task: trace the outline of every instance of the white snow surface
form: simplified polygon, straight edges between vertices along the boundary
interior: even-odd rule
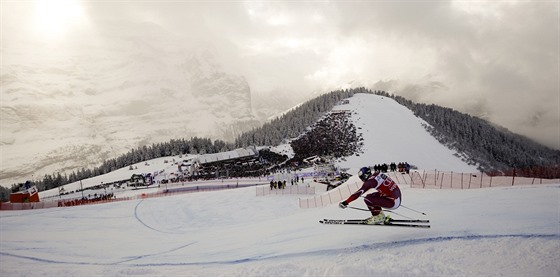
[[[336,106],[333,110],[344,110],[351,111],[351,118],[358,131],[362,133],[364,141],[363,153],[349,157],[344,161],[339,163],[342,168],[350,168],[350,172],[357,172],[362,166],[394,162],[407,162],[423,170],[430,170],[464,172],[477,172],[476,166],[469,165],[462,161],[455,152],[442,145],[422,126],[430,124],[415,116],[411,110],[399,104],[393,99],[376,95],[366,94],[356,94],[349,99],[349,104]]]
[[[426,213],[431,222],[432,229],[415,229],[380,226],[344,226],[319,224],[318,220],[325,218],[366,218],[367,212],[330,206],[316,209],[300,209],[297,204],[297,196],[291,195],[256,197],[255,187],[215,192],[204,192],[157,198],[64,208],[0,212],[0,276],[90,276],[94,275],[113,276],[139,275],[148,276],[444,276],[560,276],[559,185],[463,190],[425,190],[403,187],[403,204]],[[420,215],[399,207],[398,213],[413,217]],[[358,199],[353,205],[365,207]]]
[[[34,210],[0,212],[0,276],[280,276],[560,276],[560,184],[551,184],[462,190],[458,189],[415,189],[402,184],[403,201],[394,218],[410,217],[431,220],[431,229],[403,228],[380,226],[321,225],[318,221],[325,218],[340,219],[367,218],[368,212],[339,208],[335,205],[312,209],[299,209],[297,195],[256,196],[256,187],[218,191],[191,193],[102,204]],[[375,96],[357,95],[351,99],[351,105],[339,105],[336,109],[354,109],[353,120],[362,126],[365,142],[364,153],[340,162],[340,166],[354,169],[375,163],[408,161],[424,169],[467,171],[473,167],[463,163],[450,151],[426,137],[418,119],[405,120],[406,109],[394,114],[392,123],[369,119],[376,109],[365,108],[366,101],[387,102],[380,109],[401,107],[392,100]],[[84,186],[114,181],[131,174],[128,169],[98,177],[93,181],[84,181]],[[407,130],[407,141],[397,135],[381,138],[374,136],[375,128],[384,128],[386,135],[401,129]],[[150,161],[149,170],[171,170],[172,166],[160,160]],[[350,204],[356,207],[366,208],[361,198]],[[43,191],[41,197],[54,194]],[[425,212],[425,216],[407,208]]]

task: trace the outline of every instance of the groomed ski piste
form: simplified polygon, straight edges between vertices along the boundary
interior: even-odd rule
[[[418,189],[402,185],[403,205],[424,212],[426,216],[401,207],[396,211],[404,216],[430,220],[431,229],[385,227],[361,225],[322,225],[318,221],[324,219],[352,219],[368,217],[367,212],[330,205],[322,208],[301,209],[298,204],[299,195],[278,195],[256,196],[256,187],[182,194],[166,197],[141,199],[103,204],[33,210],[0,212],[0,276],[7,276],[240,276],[560,276],[560,184],[550,184],[472,189]],[[365,140],[364,153],[341,162],[341,166],[351,168],[350,173],[365,165],[394,161],[411,161],[421,169],[439,169],[460,172],[474,169],[460,161],[452,152],[427,137],[419,119],[404,111],[397,114],[391,123],[366,124],[363,119],[370,116],[367,108],[383,103],[373,111],[388,114],[403,108],[390,99],[369,95],[355,95],[348,104],[336,108],[354,110],[353,121],[361,125]],[[408,145],[403,145],[400,139],[374,138],[375,128],[389,128],[394,136],[407,136]],[[411,151],[411,149],[429,149],[431,157],[422,157],[423,150]],[[350,205],[365,208],[363,201],[359,199]],[[354,175],[348,182],[357,182]]]

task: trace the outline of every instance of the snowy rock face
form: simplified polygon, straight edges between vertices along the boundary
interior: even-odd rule
[[[194,56],[187,60],[184,66],[190,86],[190,90],[195,98],[210,109],[211,113],[218,118],[237,118],[245,120],[254,118],[251,108],[251,94],[249,85],[246,79],[242,76],[228,74],[220,70],[219,66],[214,62],[212,58],[206,55],[207,60],[202,60],[200,57]]]
[[[245,77],[225,71],[210,51],[155,54],[141,47],[137,52],[105,51],[104,55],[98,54],[56,57],[48,56],[25,65],[8,62],[2,66],[0,116],[0,147],[1,153],[0,184],[6,186],[55,172],[96,166],[105,159],[114,157],[141,145],[166,141],[173,138],[208,137],[215,139],[233,140],[237,134],[259,124],[252,111],[250,87]],[[105,53],[114,53],[110,57]]]

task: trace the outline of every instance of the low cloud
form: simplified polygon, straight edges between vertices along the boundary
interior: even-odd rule
[[[82,19],[65,22],[67,30],[61,37],[48,39],[38,34],[33,16],[37,12],[32,2],[3,2],[2,26],[4,49],[1,56],[6,64],[30,64],[28,56],[51,54],[57,49],[68,49],[67,54],[58,50],[56,57],[63,59],[84,55],[102,56],[105,50],[109,54],[134,52],[143,47],[152,49],[157,55],[182,57],[200,47],[211,50],[225,69],[246,76],[253,93],[263,95],[282,92],[297,98],[343,87],[360,86],[383,89],[418,101],[440,104],[482,117],[560,150],[560,85],[559,4],[555,2],[448,1],[348,2],[238,2],[118,2],[72,1],[80,5]]]

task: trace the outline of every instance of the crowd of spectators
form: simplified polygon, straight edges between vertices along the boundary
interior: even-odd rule
[[[276,189],[285,189],[286,185],[286,181],[285,180],[283,181],[270,181],[270,188],[271,190]],[[293,181],[292,184],[293,186]]]
[[[270,183],[270,188],[271,190],[276,189],[285,189],[287,184],[287,182],[286,180],[280,181],[281,180],[277,181],[271,180]],[[303,177],[295,176],[295,178],[291,179],[290,182],[292,186],[294,185],[298,185],[298,184],[301,180],[302,184],[304,182],[304,178]]]
[[[115,199],[115,195],[112,193],[108,193],[110,194],[104,194],[100,195],[96,194],[95,193],[93,197],[84,197],[80,199],[64,200],[60,200],[58,203],[58,207],[71,206],[90,204],[97,202],[106,201]]]
[[[359,152],[363,144],[361,135],[356,130],[356,128],[350,119],[350,113],[345,111],[340,111],[327,114],[325,117],[312,126],[310,130],[291,142],[291,145],[295,155],[293,160],[298,163],[311,156],[330,156],[335,158],[349,156]]]
[[[285,163],[288,159],[287,155],[282,155],[269,150],[270,149],[261,149],[258,156],[247,158],[218,161],[201,165],[198,169],[196,173],[186,175],[177,176],[180,180],[184,181],[207,180],[221,178],[233,178],[254,177],[267,176],[279,170],[281,170]]]
[[[377,172],[385,172],[385,173],[389,171],[394,172],[396,171],[405,173],[409,173],[411,166],[407,163],[409,162],[401,162],[397,164],[393,162],[388,165],[387,163],[379,164],[374,165],[373,170]]]

